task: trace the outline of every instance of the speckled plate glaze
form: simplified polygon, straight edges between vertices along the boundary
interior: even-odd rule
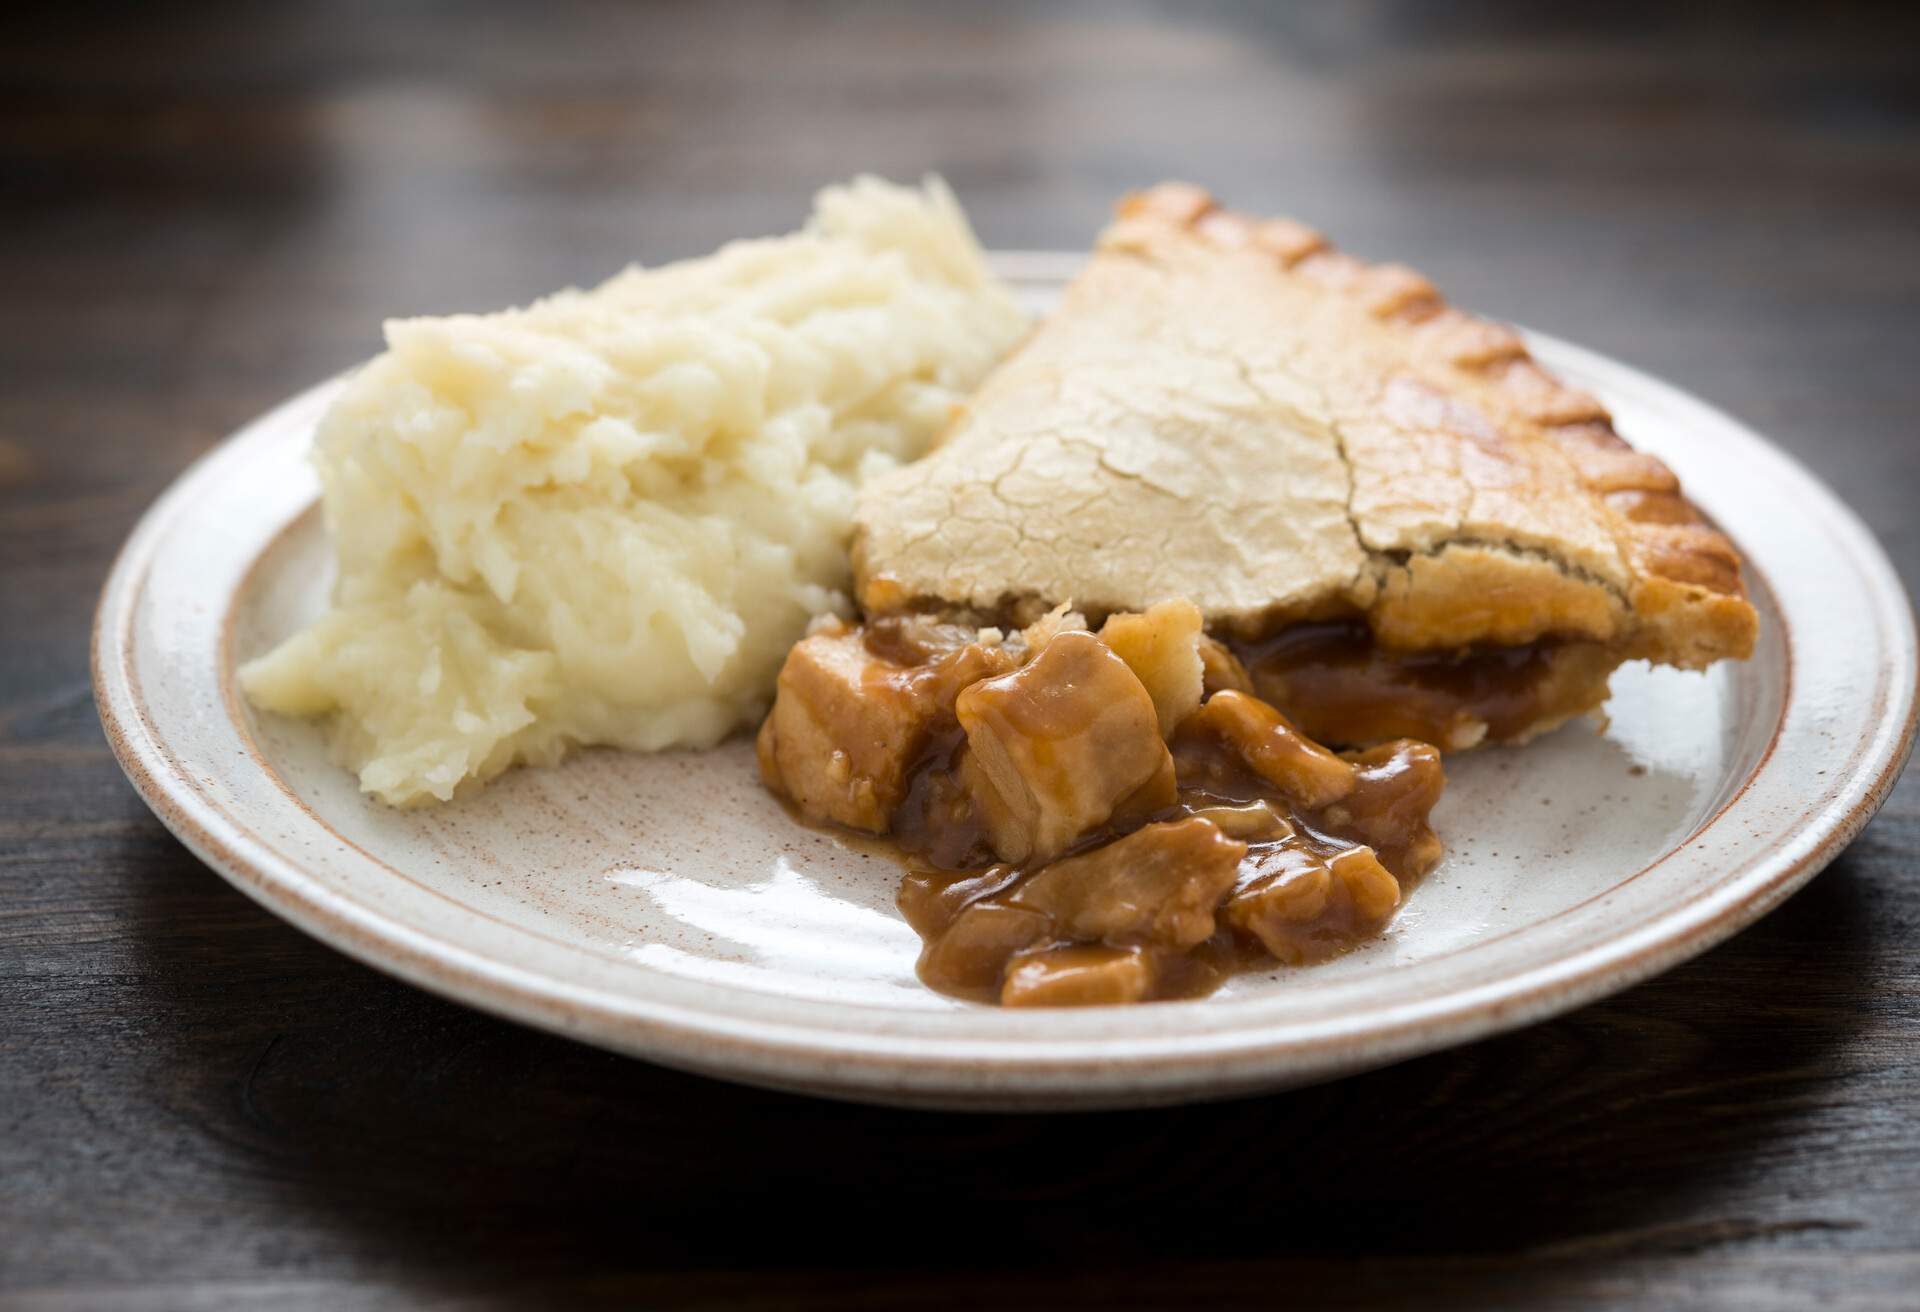
[[[1089,1011],[1014,1012],[954,1003],[915,981],[916,938],[891,905],[899,872],[884,858],[795,824],[757,784],[749,743],[656,758],[592,750],[555,769],[521,770],[446,808],[397,813],[362,797],[310,725],[257,716],[236,696],[232,670],[314,613],[325,596],[329,561],[304,451],[336,382],[303,393],[233,436],[187,472],[138,525],[104,588],[93,646],[100,716],[126,773],[160,818],[209,865],[277,914],[342,951],[439,994],[612,1049],[715,1076],[854,1099],[963,1108],[1115,1106],[1211,1098],[1322,1080],[1542,1019],[1650,976],[1746,926],[1818,872],[1865,823],[1898,775],[1915,733],[1915,631],[1905,593],[1866,528],[1802,467],[1722,413],[1627,366],[1536,334],[1538,356],[1612,407],[1622,433],[1675,466],[1695,498],[1740,545],[1764,628],[1756,658],[1700,675],[1630,666],[1616,675],[1606,730],[1574,724],[1528,747],[1450,758],[1450,788],[1435,817],[1450,853],[1380,941],[1324,966],[1240,977],[1208,1000]],[[1040,309],[1078,257],[1008,255],[1000,265]]]

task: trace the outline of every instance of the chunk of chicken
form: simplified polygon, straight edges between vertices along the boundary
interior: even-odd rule
[[[935,726],[951,715],[954,699],[966,685],[1012,668],[1018,657],[1004,649],[975,643],[956,648],[928,665],[906,668],[874,656],[858,631],[843,626],[815,633],[793,647],[778,677],[776,699],[756,743],[762,774],[769,788],[790,798],[808,815],[874,833],[886,833],[914,766]]]
[[[1343,885],[1352,903],[1355,916],[1363,923],[1383,921],[1398,907],[1400,899],[1400,884],[1380,861],[1372,849],[1362,846],[1336,854],[1327,862],[1335,878]]]
[[[1183,951],[1214,933],[1216,907],[1235,880],[1237,869],[1248,845],[1227,837],[1209,820],[1191,817],[1177,821],[1151,824],[1099,848],[1049,864],[1013,890],[1011,902],[1047,913],[1062,938],[1120,943],[1147,941]]]
[[[896,895],[896,905],[908,922],[922,937],[930,940],[939,936],[971,905],[1000,893],[1020,878],[1021,872],[1015,867],[995,864],[983,870],[959,872],[915,865],[910,868]]]
[[[943,935],[929,941],[919,965],[921,977],[934,987],[965,995],[999,988],[1010,957],[1048,939],[1052,927],[1044,912],[992,902],[969,905],[956,917]]]
[[[992,849],[1001,860],[1019,863],[1047,862],[1118,812],[1135,815],[1173,804],[1177,792],[1172,759],[1160,735],[1153,700],[1125,662],[1090,632],[1060,632],[1021,669],[968,686],[958,697],[955,710],[970,747],[963,766],[969,788],[974,790]]]
[[[1427,743],[1405,739],[1376,746],[1351,757],[1355,772],[1354,791],[1326,811],[1325,821],[1373,845],[1386,865],[1402,877],[1418,878],[1438,861],[1443,847],[1428,819],[1445,786],[1445,775],[1439,751]]]
[[[1328,955],[1350,944],[1360,934],[1372,931],[1392,914],[1400,899],[1400,885],[1368,847],[1358,847],[1324,858],[1300,846],[1289,845],[1260,851],[1251,863],[1251,874],[1225,903],[1223,913],[1230,926],[1257,939],[1277,959],[1294,965]]]
[[[1048,1007],[1119,1004],[1141,1001],[1149,995],[1155,982],[1154,957],[1140,950],[1099,945],[1074,945],[1023,956],[1013,961],[1000,992],[1002,1005]]]
[[[1183,732],[1213,734],[1233,748],[1248,767],[1279,789],[1289,802],[1308,810],[1330,806],[1352,792],[1355,785],[1354,766],[1303,735],[1279,711],[1252,695],[1227,689],[1215,694],[1183,724]]]
[[[1201,704],[1205,673],[1199,648],[1202,635],[1202,615],[1197,606],[1183,598],[1162,602],[1141,613],[1116,613],[1107,620],[1098,635],[1134,672],[1153,700],[1162,736],[1169,736],[1181,721]]]
[[[1253,680],[1244,663],[1225,644],[1203,633],[1197,643],[1203,671],[1203,695],[1209,697],[1216,692],[1227,689],[1249,693],[1255,693]]]
[[[1318,919],[1326,910],[1332,887],[1332,872],[1325,862],[1306,848],[1291,845],[1262,850],[1251,864],[1251,876],[1230,898],[1222,910],[1231,925],[1260,939],[1276,957],[1286,959],[1275,945],[1288,946],[1298,927]]]

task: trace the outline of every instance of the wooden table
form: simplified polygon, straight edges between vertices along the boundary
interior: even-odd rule
[[[12,17],[0,50],[0,1232],[0,1304],[10,1308],[350,1308],[495,1304],[888,1307],[915,1295],[966,1306],[1251,1305],[1911,1307],[1920,1303],[1920,790],[1910,778],[1844,858],[1756,929],[1664,978],[1550,1024],[1315,1090],[1218,1106],[1082,1117],[957,1117],[848,1107],[707,1082],[567,1043],[441,1002],[340,957],[266,915],[191,858],[142,807],[109,757],[90,702],[85,649],[95,590],[134,517],[188,461],[272,401],[375,350],[382,315],[493,306],[797,221],[812,187],[858,170],[946,173],[994,246],[1081,246],[1120,190],[1172,174],[1210,183],[1244,207],[1298,212],[1361,253],[1408,259],[1468,304],[1566,335],[1682,381],[1793,449],[1873,523],[1908,578],[1920,577],[1920,76],[1910,18],[1686,18],[1674,7],[1318,6],[1292,11],[1153,5],[1072,8],[388,5],[164,6]]]

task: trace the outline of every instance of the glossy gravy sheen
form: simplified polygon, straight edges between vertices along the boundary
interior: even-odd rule
[[[1086,631],[1063,633],[1032,653],[1021,639],[982,644],[971,630],[919,621],[879,621],[862,630],[819,635],[797,649],[761,743],[762,770],[777,792],[819,800],[802,811],[883,832],[908,865],[897,903],[925,942],[918,973],[929,986],[957,996],[1012,1005],[1084,1005],[1201,996],[1240,968],[1321,961],[1380,931],[1441,849],[1426,820],[1445,783],[1437,750],[1422,742],[1395,741],[1343,757],[1317,745],[1247,689],[1244,671],[1221,651],[1206,661],[1204,700],[1163,733],[1144,687],[1110,648]],[[877,729],[893,751],[912,750],[892,768],[870,746]],[[1012,768],[1028,791],[1009,806],[999,785]],[[1083,829],[1060,820],[1080,813],[1101,817]],[[884,828],[862,818],[884,802]]]
[[[1100,991],[1090,967],[1138,956],[1150,958],[1153,998],[1202,997],[1238,970],[1310,964],[1339,954],[1383,929],[1414,883],[1438,859],[1438,844],[1424,822],[1444,783],[1437,757],[1425,744],[1397,742],[1355,756],[1356,787],[1342,802],[1318,811],[1300,809],[1209,739],[1196,733],[1175,740],[1180,789],[1176,805],[1144,818],[1143,825],[1201,818],[1244,845],[1214,929],[1196,944],[1175,951],[1146,939],[1082,946],[1080,960],[1089,993]],[[1001,1000],[1011,958],[1070,947],[1072,935],[1050,920],[1039,926],[1022,911],[1020,891],[1038,872],[991,860],[978,846],[978,827],[903,811],[895,840],[909,868],[896,900],[904,916],[927,943],[918,966],[922,980],[940,991],[980,1001]],[[1107,829],[1078,845],[1069,856],[1101,849],[1120,835]],[[1381,843],[1376,864],[1356,852],[1358,838]],[[947,776],[935,765],[923,776],[931,781]],[[1123,1001],[1127,998],[1088,996],[1077,1001]],[[932,784],[916,800],[939,791]]]
[[[1608,677],[1622,659],[1618,650],[1596,642],[1546,640],[1518,646],[1476,647],[1444,652],[1395,652],[1376,646],[1364,621],[1295,624],[1266,639],[1234,645],[1260,695],[1285,711],[1312,739],[1339,744],[1365,744],[1409,736],[1457,751],[1485,741],[1513,742],[1597,707],[1606,699]]]

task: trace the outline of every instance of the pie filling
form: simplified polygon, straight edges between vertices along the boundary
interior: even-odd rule
[[[1486,742],[1518,742],[1598,707],[1606,700],[1609,677],[1626,656],[1619,648],[1591,641],[1549,639],[1518,646],[1486,646],[1439,652],[1397,652],[1375,646],[1364,621],[1294,624],[1263,640],[1235,645],[1256,693],[1284,710],[1304,734],[1321,742],[1359,746],[1408,736],[1458,751]]]
[[[1100,635],[1047,623],[1007,636],[907,616],[821,630],[794,647],[758,745],[764,780],[808,817],[888,836],[908,865],[898,905],[925,942],[918,973],[934,989],[975,1000],[1045,1006],[1132,1002],[1207,994],[1238,968],[1319,961],[1379,932],[1442,849],[1427,820],[1445,782],[1437,749],[1405,738],[1341,756],[1319,745],[1242,683],[1234,660],[1199,632],[1198,612],[1184,602],[1112,620]]]

